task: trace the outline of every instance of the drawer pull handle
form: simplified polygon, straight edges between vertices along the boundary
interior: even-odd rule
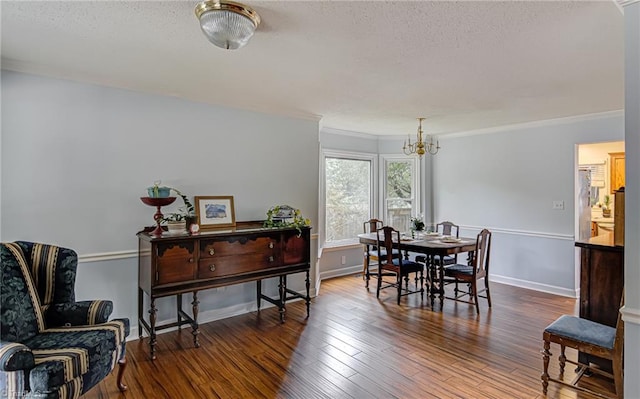
[[[269,248],[272,249],[274,248],[274,246],[273,242],[270,242],[269,244]]]
[[[189,258],[189,263],[193,263],[194,261],[194,259],[193,258]]]
[[[215,265],[213,264],[212,263],[209,267],[209,270],[212,272],[214,272],[216,269]]]
[[[274,257],[273,256],[269,256],[268,260],[270,261],[268,262],[273,262],[274,261]]]
[[[214,249],[210,249],[209,252],[210,255],[214,255],[215,254],[215,250]]]

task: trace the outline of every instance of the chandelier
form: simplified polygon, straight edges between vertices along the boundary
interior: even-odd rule
[[[231,1],[221,0],[205,0],[197,5],[195,9],[195,13],[200,22],[201,28],[208,40],[218,47],[226,49],[237,49],[243,47],[253,35],[255,30],[260,23],[260,16],[251,8],[242,4]]]
[[[408,140],[405,140],[402,148],[405,155],[409,155],[416,154],[421,157],[427,152],[432,155],[436,155],[440,148],[438,140],[434,145],[432,136],[429,137],[429,141],[427,144],[423,139],[422,121],[426,118],[417,118],[419,122],[419,126],[417,132],[417,141],[413,143],[411,141],[410,136],[408,136]]]

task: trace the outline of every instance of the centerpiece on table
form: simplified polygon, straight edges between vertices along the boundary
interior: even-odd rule
[[[411,217],[411,225],[410,227],[412,238],[415,238],[416,234],[415,232],[421,232],[425,229],[425,224],[421,216]]]

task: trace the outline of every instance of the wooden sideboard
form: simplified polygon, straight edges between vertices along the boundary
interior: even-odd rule
[[[151,359],[156,359],[156,330],[191,324],[195,347],[199,347],[199,326],[197,320],[199,308],[198,291],[235,284],[256,281],[257,306],[259,311],[263,299],[278,306],[281,323],[285,320],[285,304],[288,299],[299,298],[305,300],[308,318],[310,303],[309,289],[310,251],[310,227],[297,228],[263,228],[261,221],[251,222],[240,222],[232,229],[206,231],[194,234],[154,236],[149,230],[137,233],[139,243],[138,262],[138,309],[139,337],[142,338],[142,328],[149,334]],[[156,298],[174,295],[177,300],[177,321],[157,326]],[[286,287],[287,274],[306,272],[306,293],[299,293]],[[262,294],[262,279],[279,277],[279,294],[276,299]],[[192,315],[187,314],[182,308],[182,297],[183,293],[193,293]],[[148,323],[143,314],[143,301],[145,292],[150,298]]]
[[[614,245],[612,232],[584,240],[578,241],[574,244],[581,249],[580,301],[579,307],[580,317],[610,326],[615,327],[620,306],[624,283],[624,247]],[[586,363],[588,361],[599,364],[610,369],[610,361],[592,358],[580,352],[579,361]]]

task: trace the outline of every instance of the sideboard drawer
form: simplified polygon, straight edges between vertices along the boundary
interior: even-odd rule
[[[255,252],[253,253],[236,255],[220,256],[202,259],[198,262],[198,278],[201,279],[230,276],[269,268],[279,266],[280,260],[274,256],[261,253]]]
[[[218,256],[234,255],[241,254],[258,252],[263,253],[269,253],[273,255],[278,247],[278,237],[258,237],[254,239],[249,239],[243,235],[239,237],[231,237],[226,240],[200,240],[200,259],[208,258]]]

